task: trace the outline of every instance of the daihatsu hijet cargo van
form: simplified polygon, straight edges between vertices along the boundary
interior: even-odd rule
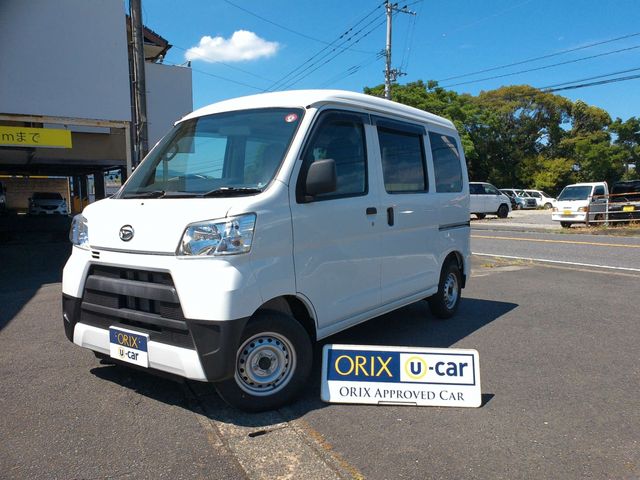
[[[426,297],[435,317],[450,318],[456,310],[470,270],[468,178],[457,130],[448,120],[380,98],[342,91],[300,91],[264,94],[216,103],[186,116],[150,153],[115,196],[92,204],[74,219],[70,236],[74,247],[63,273],[63,310],[65,333],[71,341],[115,362],[215,383],[220,394],[229,404],[255,411],[275,408],[289,401],[306,381],[312,363],[312,342]]]

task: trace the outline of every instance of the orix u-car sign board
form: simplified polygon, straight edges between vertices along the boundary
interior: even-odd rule
[[[394,404],[426,406],[479,407],[482,403],[480,381],[479,358],[477,350],[378,346],[346,345],[324,345],[323,353],[322,384],[321,396],[323,401],[333,403],[382,404]]]

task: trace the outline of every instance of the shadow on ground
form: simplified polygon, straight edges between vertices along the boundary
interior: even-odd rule
[[[426,301],[418,302],[391,313],[378,317],[358,326],[325,339],[315,346],[312,374],[307,387],[296,402],[275,412],[252,414],[240,412],[226,405],[217,394],[212,384],[174,379],[158,378],[152,374],[103,361],[102,365],[91,370],[92,374],[104,380],[113,382],[156,400],[172,405],[177,405],[205,415],[213,420],[256,429],[265,428],[304,416],[307,412],[324,408],[328,405],[320,400],[321,356],[322,346],[329,343],[373,345],[385,345],[447,348],[517,307],[517,304],[476,299],[463,299],[458,312],[454,318],[444,321],[435,319],[430,313]],[[492,394],[483,394],[483,406],[493,398]]]
[[[0,332],[14,319],[16,315],[31,299],[42,285],[61,281],[63,267],[71,252],[71,244],[67,241],[59,242],[7,244],[0,244]]]

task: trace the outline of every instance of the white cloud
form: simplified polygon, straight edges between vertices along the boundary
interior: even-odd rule
[[[263,57],[269,57],[274,55],[280,47],[279,43],[267,41],[259,37],[255,33],[244,30],[238,30],[228,39],[219,36],[215,37],[205,36],[201,38],[199,45],[188,49],[185,55],[186,60],[202,60],[208,62],[215,62],[219,61],[232,62],[237,62],[253,60]]]

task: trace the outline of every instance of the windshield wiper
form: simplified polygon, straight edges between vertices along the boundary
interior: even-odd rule
[[[165,195],[165,190],[153,190],[151,191],[144,191],[128,193],[124,194],[121,198],[157,198],[161,197]]]
[[[135,192],[126,194],[121,198],[190,198],[199,196],[199,194],[192,192],[171,191],[159,190],[153,190],[151,191],[147,191]]]
[[[255,188],[251,187],[232,187],[228,186],[226,187],[222,187],[200,194],[200,197],[232,196],[237,195],[246,195],[260,193],[262,192],[262,189]]]

